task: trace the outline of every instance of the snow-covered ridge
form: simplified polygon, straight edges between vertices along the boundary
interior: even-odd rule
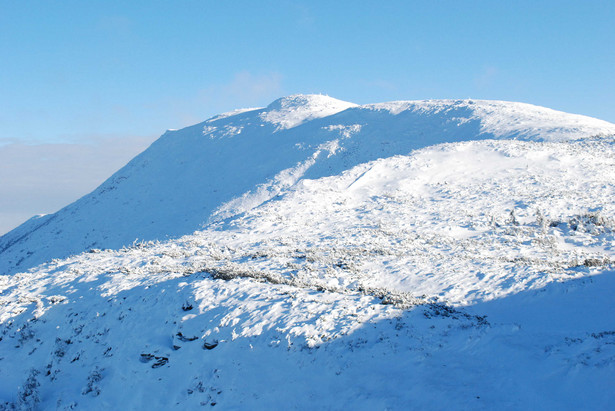
[[[283,193],[301,181],[335,175],[363,163],[396,155],[405,155],[416,149],[442,143],[483,139],[515,139],[533,141],[570,141],[601,136],[609,141],[615,133],[615,125],[587,117],[568,114],[520,103],[460,100],[404,101],[359,106],[321,95],[294,95],[277,100],[265,108],[237,110],[180,130],[168,132],[93,192],[56,213],[37,222],[29,222],[0,238],[0,273],[7,274],[22,271],[52,258],[63,257],[92,248],[118,248],[138,240],[162,240],[190,233],[211,222],[241,214]]]
[[[449,119],[452,123],[463,124],[464,122],[476,120],[480,122],[480,133],[490,134],[497,138],[509,138],[513,136],[520,139],[528,139],[544,141],[561,141],[587,137],[589,135],[613,135],[615,128],[614,124],[587,116],[571,114],[547,108],[525,103],[501,101],[467,99],[465,100],[439,100],[397,101],[364,105],[359,108],[380,111],[387,111],[394,115],[398,115],[404,112],[414,112],[426,115],[441,114],[452,114]],[[461,110],[461,114],[454,113]]]
[[[231,117],[248,112],[255,111],[263,110],[263,108],[261,107],[256,107],[252,108],[247,108],[237,109],[227,112],[216,115],[205,121],[207,123],[213,122]],[[168,130],[171,131],[178,131],[176,130]]]

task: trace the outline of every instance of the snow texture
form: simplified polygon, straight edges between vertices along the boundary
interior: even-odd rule
[[[359,106],[324,96],[296,95],[277,100],[266,108],[237,110],[184,129],[168,132],[92,193],[52,215],[35,217],[0,239],[0,405],[0,409],[128,409],[217,407],[225,409],[610,409],[615,407],[615,302],[615,124],[520,103],[468,100],[406,101]]]

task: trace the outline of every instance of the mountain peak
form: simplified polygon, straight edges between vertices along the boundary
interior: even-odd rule
[[[294,94],[278,98],[267,106],[267,110],[291,109],[300,107],[313,108],[326,105],[327,106],[339,105],[340,106],[355,106],[355,104],[334,98],[327,95],[319,94]]]
[[[293,128],[307,121],[318,118],[326,117],[356,106],[356,104],[336,99],[325,95],[315,94],[296,94],[280,98],[269,104],[261,115],[261,118],[265,121],[276,125],[278,130]]]

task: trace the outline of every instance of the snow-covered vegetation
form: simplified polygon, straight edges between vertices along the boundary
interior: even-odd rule
[[[615,407],[615,302],[615,124],[519,103],[480,101],[437,101],[397,102],[358,106],[323,96],[298,96],[278,100],[266,108],[234,111],[179,131],[170,131],[92,193],[55,214],[34,218],[0,240],[0,409],[126,409],[218,407],[224,408],[431,409],[603,409]]]

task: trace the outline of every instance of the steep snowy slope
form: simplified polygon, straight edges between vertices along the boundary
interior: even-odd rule
[[[116,248],[131,244],[136,240],[164,240],[193,232],[209,222],[231,217],[251,209],[283,192],[302,178],[313,179],[336,174],[362,163],[399,154],[404,155],[415,149],[439,143],[480,139],[519,139],[531,141],[565,141],[615,133],[615,126],[606,122],[520,103],[477,101],[437,101],[397,102],[360,106],[319,95],[298,95],[279,99],[264,109],[242,110],[221,115],[191,127],[166,133],[149,148],[90,194],[54,214],[28,222],[0,238],[0,275],[22,271],[53,258],[61,258],[93,248]]]

